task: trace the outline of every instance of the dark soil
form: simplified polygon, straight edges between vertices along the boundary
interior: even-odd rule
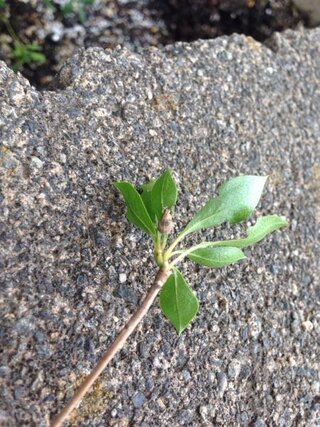
[[[167,11],[165,15],[165,19],[171,35],[175,40],[191,41],[201,38],[205,39],[235,33],[242,33],[251,36],[260,42],[271,36],[274,31],[282,31],[288,28],[294,27],[299,21],[299,17],[288,1],[244,0],[167,0]]]
[[[43,0],[31,0],[22,3],[18,0],[7,0],[8,5],[2,11],[2,16],[6,16],[18,37],[25,43],[38,43],[47,59],[43,66],[36,63],[25,64],[21,69],[22,74],[34,85],[39,88],[50,88],[55,75],[65,60],[71,56],[75,50],[81,47],[98,46],[105,48],[113,48],[119,44],[135,50],[148,46],[161,46],[179,41],[192,41],[200,38],[204,39],[237,33],[249,35],[260,41],[270,37],[274,31],[282,31],[288,28],[295,28],[302,19],[292,6],[289,0],[142,0],[95,0],[93,5],[85,6],[86,17],[84,22],[76,11],[65,15],[58,0],[50,0],[51,6]],[[13,38],[8,33],[7,27],[0,21],[0,58],[10,65],[14,65],[12,54]]]

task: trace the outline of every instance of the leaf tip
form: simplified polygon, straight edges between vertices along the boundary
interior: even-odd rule
[[[284,216],[280,216],[280,218],[282,221],[282,227],[287,227],[289,226],[289,222]]]
[[[121,190],[121,187],[123,183],[124,185],[125,181],[116,181],[111,184],[118,190]]]
[[[256,178],[260,178],[263,184],[262,183],[263,188],[266,183],[269,177],[269,175],[257,175]]]

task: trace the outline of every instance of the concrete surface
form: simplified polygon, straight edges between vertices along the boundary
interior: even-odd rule
[[[123,49],[108,52],[98,48],[80,52],[61,69],[55,92],[37,92],[22,77],[17,76],[2,63],[0,67],[0,167],[1,187],[0,198],[1,338],[1,426],[47,426],[49,417],[61,407],[76,385],[90,370],[132,312],[150,284],[156,270],[150,240],[126,221],[122,199],[111,184],[116,180],[128,179],[138,184],[158,175],[165,167],[172,167],[181,192],[175,217],[179,229],[214,192],[222,181],[239,174],[268,174],[270,178],[256,215],[272,212],[287,216],[290,228],[274,234],[261,244],[247,251],[248,261],[215,271],[184,264],[182,269],[200,299],[200,311],[195,321],[180,338],[155,306],[72,418],[71,426],[309,426],[318,426],[320,401],[319,362],[319,247],[320,29],[298,33],[290,32],[275,36],[266,47],[242,35],[146,50],[139,54]],[[224,226],[206,233],[206,238],[239,235],[246,227]],[[199,241],[198,234],[190,240]]]

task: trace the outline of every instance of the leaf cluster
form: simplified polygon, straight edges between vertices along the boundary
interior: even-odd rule
[[[93,5],[95,1],[96,0],[70,0],[64,4],[60,9],[62,13],[63,16],[67,16],[73,14],[75,14],[78,18],[81,24],[84,24],[87,18],[86,13],[86,6]],[[43,0],[45,4],[53,9],[56,9],[56,4],[52,1],[54,0]]]
[[[20,70],[22,66],[28,64],[35,63],[39,65],[43,64],[46,60],[46,56],[42,52],[41,46],[35,43],[23,43],[19,41],[16,41],[13,49],[14,67],[15,71]]]
[[[6,16],[5,11],[0,13],[0,21],[5,27],[8,33],[11,37],[13,41],[13,45],[11,49],[13,62],[13,67],[14,71],[18,71],[25,65],[35,63],[39,65],[43,64],[46,60],[46,56],[42,52],[41,46],[35,43],[26,43],[21,40],[16,33],[11,24],[10,19]],[[0,10],[5,8],[7,5],[6,0],[0,0]]]
[[[208,201],[178,235],[174,240],[167,245],[168,235],[163,233],[160,224],[166,214],[170,212],[169,219],[174,212],[178,193],[176,185],[170,170],[165,170],[160,177],[145,184],[139,189],[135,188],[130,182],[124,181],[117,182],[115,186],[121,193],[127,205],[127,217],[129,221],[151,236],[153,240],[155,259],[159,267],[170,270],[171,274],[161,290],[160,297],[160,305],[163,312],[174,326],[179,334],[185,329],[195,316],[199,307],[199,303],[195,293],[176,266],[180,262],[186,258],[199,265],[211,268],[221,268],[242,260],[246,258],[243,249],[260,241],[270,233],[280,228],[288,225],[286,220],[276,214],[263,216],[258,219],[255,225],[248,228],[246,236],[240,239],[233,239],[221,241],[204,241],[194,246],[187,248],[182,247],[178,248],[185,236],[206,229],[218,226],[226,222],[236,224],[245,221],[250,217],[260,200],[267,178],[263,176],[254,176],[250,175],[234,177],[219,187],[217,196],[209,199]]]

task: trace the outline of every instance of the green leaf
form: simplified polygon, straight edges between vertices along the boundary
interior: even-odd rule
[[[180,335],[193,319],[198,311],[199,303],[197,298],[182,275],[179,270],[175,268],[163,287],[160,294],[160,305],[163,312],[176,329],[179,335]]]
[[[36,52],[32,52],[30,55],[31,60],[39,64],[43,64],[46,60],[46,56],[44,54]]]
[[[267,177],[261,176],[239,176],[228,181],[219,187],[219,196],[211,199],[208,202],[190,222],[182,232],[185,235],[199,230],[217,226],[228,220],[231,224],[241,222],[249,217],[257,205],[260,199]]]
[[[242,250],[236,247],[208,247],[206,248],[200,248],[193,251],[188,254],[187,257],[198,264],[209,267],[216,268],[220,268],[234,263],[238,261],[246,258],[246,257]]]
[[[41,50],[41,46],[35,43],[29,43],[31,44],[26,44],[24,45],[25,49],[29,51],[40,52]]]
[[[74,10],[73,6],[72,1],[69,1],[69,2],[65,4],[62,8],[62,14],[65,15],[72,13]]]
[[[78,17],[81,24],[84,24],[86,20],[86,13],[85,9],[83,5],[79,5],[78,8],[77,13],[78,11]]]
[[[44,4],[48,7],[52,9],[55,9],[55,6],[52,0],[43,0]]]
[[[152,236],[156,235],[156,229],[151,219],[140,195],[131,183],[124,181],[115,183],[115,187],[121,192],[125,200],[128,209],[127,216],[128,220],[141,229]]]
[[[153,180],[148,183],[141,186],[142,190],[141,197],[152,220],[154,220],[154,223],[156,223],[156,220],[155,215],[152,209],[152,205],[151,196],[153,185],[154,187],[155,180]]]
[[[246,238],[232,240],[228,240],[221,242],[217,242],[216,246],[231,246],[239,248],[244,248],[249,246],[262,240],[269,234],[283,227],[288,226],[288,222],[283,218],[282,218],[277,215],[266,215],[268,216],[263,216],[258,219],[255,225],[248,228],[247,234]],[[216,244],[213,241],[212,244]]]
[[[153,185],[151,195],[152,209],[159,221],[163,214],[165,208],[171,209],[176,204],[177,196],[177,188],[174,180],[169,169],[167,169],[156,181]]]
[[[13,51],[13,53],[15,61],[19,62],[20,65],[28,64],[34,62],[41,64],[45,62],[46,60],[46,56],[42,53],[41,52],[41,46],[35,43],[28,44],[24,44],[19,42],[16,42]]]

